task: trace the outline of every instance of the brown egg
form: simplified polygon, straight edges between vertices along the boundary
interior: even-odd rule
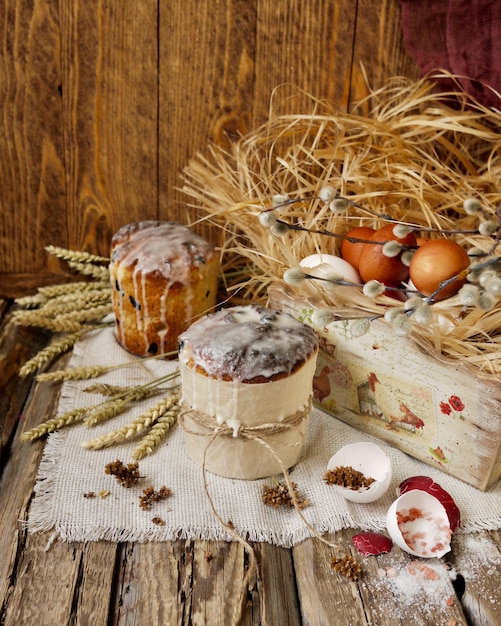
[[[441,282],[451,278],[469,267],[470,261],[467,253],[457,242],[447,239],[433,239],[420,246],[413,256],[409,267],[410,277],[414,285],[422,294],[429,296],[435,292]],[[455,294],[465,282],[466,278],[462,278],[451,283],[437,294],[436,299],[444,299]]]
[[[383,247],[382,242],[397,241],[404,245],[409,247],[416,246],[416,236],[411,232],[403,238],[399,238],[393,234],[394,224],[390,223],[378,230],[372,235],[371,240],[380,243],[369,244],[365,244],[360,256],[358,269],[361,277],[364,282],[371,280],[377,280],[388,286],[398,286],[403,281],[407,280],[409,273],[409,269],[401,260],[401,253],[394,257],[386,257],[383,253]]]
[[[352,242],[347,239],[343,239],[341,246],[341,257],[358,270],[359,264],[359,259],[365,243],[359,242]],[[351,237],[363,240],[369,240],[374,233],[376,232],[374,228],[366,227],[356,227],[347,232],[346,237]]]

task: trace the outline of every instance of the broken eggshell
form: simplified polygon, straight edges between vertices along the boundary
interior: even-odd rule
[[[368,478],[373,478],[374,482],[367,488],[356,490],[338,485],[332,485],[348,500],[360,503],[367,503],[375,501],[384,495],[388,489],[392,479],[392,469],[390,459],[376,444],[369,442],[359,442],[346,445],[337,451],[330,459],[326,469],[333,470],[337,467],[350,467],[360,472]]]
[[[451,495],[430,477],[418,475],[406,479],[399,484],[397,495],[401,495],[406,492],[415,489],[419,489],[427,492],[438,499],[444,507],[447,513],[452,533],[460,524],[460,512]]]
[[[364,555],[378,555],[389,552],[391,551],[393,544],[392,540],[383,534],[372,531],[365,531],[354,535],[352,538],[352,542],[358,552]]]
[[[356,284],[361,284],[361,278],[357,271],[353,266],[343,259],[334,255],[324,254],[312,254],[302,259],[300,262],[301,267],[311,269],[311,274],[323,278],[328,278],[329,275],[336,274],[346,281]]]
[[[403,550],[415,556],[426,558],[441,557],[450,551],[450,544],[452,532],[446,509],[437,498],[426,491],[419,489],[412,489],[404,493],[394,501],[387,512],[386,521],[387,530],[393,542]]]

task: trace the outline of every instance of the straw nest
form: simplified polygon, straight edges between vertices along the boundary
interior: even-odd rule
[[[209,222],[222,231],[223,257],[227,266],[233,266],[239,277],[230,288],[244,299],[265,301],[270,283],[282,282],[285,269],[297,266],[302,258],[316,252],[338,253],[341,242],[339,238],[303,232],[290,232],[283,237],[277,237],[259,223],[259,214],[272,206],[272,198],[279,194],[305,200],[280,209],[280,219],[316,230],[324,229],[341,234],[356,226],[365,225],[379,229],[385,222],[377,215],[388,214],[396,219],[442,230],[469,230],[478,228],[478,217],[465,214],[463,203],[466,198],[477,198],[494,221],[500,221],[496,211],[501,202],[501,113],[481,106],[462,93],[436,94],[432,82],[425,79],[416,82],[398,78],[373,93],[351,113],[333,110],[330,106],[308,96],[308,111],[304,112],[305,93],[301,94],[303,113],[285,113],[275,110],[264,125],[232,145],[229,151],[211,145],[207,155],[199,155],[190,162],[184,173],[184,190]],[[468,362],[480,372],[498,375],[501,371],[501,311],[499,305],[488,311],[462,307],[456,297],[433,304],[434,321],[426,325],[413,324],[412,337],[438,354]],[[308,298],[323,308],[332,307],[340,314],[370,315],[401,304],[384,296],[373,299],[364,296],[360,288],[326,289],[316,281],[304,281],[296,290],[298,298]],[[325,185],[332,185],[338,194],[348,198],[364,209],[352,208],[343,215],[335,215],[317,196]],[[475,246],[487,251],[493,247],[493,237],[459,233],[449,236],[468,249]]]

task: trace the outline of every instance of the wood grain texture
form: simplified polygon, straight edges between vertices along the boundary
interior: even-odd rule
[[[396,73],[415,77],[417,71],[402,47],[398,0],[351,0],[274,3],[262,0],[176,0],[167,3],[156,0],[107,1],[36,0],[32,3],[6,0],[0,9],[0,27],[5,34],[0,45],[0,295],[11,296],[32,291],[35,282],[50,283],[64,270],[43,248],[50,244],[107,255],[111,236],[122,224],[143,219],[174,219],[189,223],[198,217],[180,191],[183,168],[198,151],[206,152],[209,141],[224,145],[265,121],[271,109],[285,111],[302,107],[301,91],[345,109],[366,92],[361,65],[374,88]],[[195,227],[209,237],[210,227]]]

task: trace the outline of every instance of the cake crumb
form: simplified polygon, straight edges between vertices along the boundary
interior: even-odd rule
[[[105,467],[105,473],[116,477],[117,482],[127,488],[129,488],[138,483],[141,477],[139,473],[139,466],[137,462],[126,465],[118,459],[116,461],[108,463]]]
[[[96,496],[95,492],[91,491],[83,493],[83,497],[88,499],[95,498]]]
[[[168,497],[172,494],[171,489],[163,485],[157,492],[151,485],[143,490],[143,495],[139,496],[140,506],[141,510],[146,510],[151,508],[153,504]]]
[[[370,485],[375,482],[375,479],[371,477],[367,477],[361,472],[349,466],[338,466],[332,470],[328,470],[324,476],[324,481],[329,485],[335,485],[354,490],[365,489],[369,488]]]
[[[361,572],[361,566],[351,555],[345,555],[340,557],[336,556],[331,556],[331,568],[336,571],[347,577],[350,581],[357,581]]]
[[[163,526],[165,525],[165,521],[162,518],[158,517],[153,517],[151,521],[155,524],[159,526]]]
[[[287,484],[278,482],[274,487],[266,486],[263,487],[262,500],[265,505],[276,508],[279,506],[294,506],[294,500],[289,491]],[[296,503],[299,509],[303,509],[310,505],[310,501],[303,497],[299,493],[297,483],[291,483]]]

